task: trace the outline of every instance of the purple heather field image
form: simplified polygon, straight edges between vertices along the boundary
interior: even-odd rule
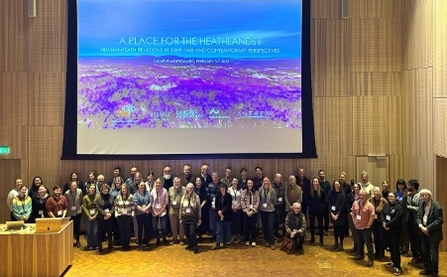
[[[242,61],[226,59],[215,59],[168,57],[161,58],[147,57],[132,57],[108,59],[96,58],[81,58],[79,66],[80,78],[78,112],[85,128],[215,128],[301,128],[301,110],[299,105],[301,96],[299,68],[296,64],[296,60],[288,61]]]

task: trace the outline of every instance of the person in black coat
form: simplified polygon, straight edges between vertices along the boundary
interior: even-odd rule
[[[382,225],[385,230],[385,236],[387,245],[389,245],[391,258],[391,262],[387,263],[387,266],[394,266],[394,275],[398,276],[402,274],[401,263],[400,249],[401,241],[401,228],[403,216],[403,208],[397,199],[393,192],[388,192],[388,202],[384,206],[381,213],[381,217]]]
[[[314,177],[312,180],[312,187],[310,191],[308,200],[307,205],[308,203],[308,210],[310,223],[311,238],[309,241],[311,244],[315,242],[315,219],[317,219],[318,223],[320,242],[319,241],[320,246],[323,246],[323,214],[327,212],[326,207],[327,207],[326,203],[326,197],[325,192],[321,189],[319,179]]]
[[[328,202],[328,207],[330,218],[330,220],[334,227],[334,232],[335,242],[331,249],[331,250],[336,251],[343,251],[343,246],[344,238],[346,234],[348,228],[347,213],[346,204],[347,206],[347,199],[339,181],[333,181],[332,189],[329,195]]]
[[[232,199],[231,194],[227,193],[227,189],[228,189],[226,184],[221,184],[219,188],[220,193],[217,194],[215,198],[215,210],[213,210],[217,213],[216,230],[216,245],[211,248],[211,250],[216,250],[220,248],[221,244],[225,247],[227,247],[230,240],[230,230],[233,212],[232,209]]]
[[[423,201],[421,203],[418,210],[416,222],[422,233],[421,238],[421,251],[424,264],[424,269],[419,273],[422,275],[427,275],[438,276],[439,266],[439,245],[443,238],[442,227],[443,221],[443,216],[442,209],[439,203],[433,200],[431,191],[427,189],[421,189],[420,194]]]

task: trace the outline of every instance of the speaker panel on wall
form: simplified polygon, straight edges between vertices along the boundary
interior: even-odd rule
[[[28,4],[28,17],[36,17],[37,15],[37,6],[36,1],[38,0],[27,0]]]
[[[341,10],[342,18],[348,18],[349,16],[349,0],[341,0]]]

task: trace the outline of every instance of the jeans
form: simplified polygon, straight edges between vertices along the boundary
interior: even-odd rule
[[[87,230],[86,229],[87,241],[87,247],[96,247],[98,244],[97,240],[97,236],[98,228],[97,221],[96,219],[94,220],[87,220],[86,224]]]
[[[157,238],[159,238],[158,222],[160,221],[161,225],[162,233],[162,237],[165,239],[169,232],[168,226],[169,222],[168,214],[163,215],[165,216],[153,216],[152,219],[153,236]]]
[[[367,229],[357,229],[358,235],[358,244],[357,255],[361,257],[364,257],[364,245],[366,244],[368,255],[368,259],[371,261],[375,260],[374,259],[374,255],[372,241],[372,232],[371,228]]]
[[[275,212],[266,212],[260,211],[261,218],[263,231],[265,240],[271,245],[274,245],[274,222]]]
[[[217,220],[216,225],[216,243],[226,243],[230,241],[230,225],[231,227],[230,221],[225,221]]]

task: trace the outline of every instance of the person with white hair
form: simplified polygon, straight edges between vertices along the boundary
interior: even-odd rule
[[[306,219],[305,215],[301,211],[301,203],[296,202],[291,205],[291,211],[286,215],[284,226],[285,224],[286,235],[291,239],[295,241],[295,249],[298,253],[303,254],[303,244],[305,236],[306,223]]]
[[[420,275],[425,275],[438,276],[439,266],[439,245],[443,238],[442,225],[444,223],[442,209],[438,202],[432,199],[432,194],[430,190],[426,189],[422,189],[419,193],[422,200],[418,210],[416,222],[422,233],[421,238],[421,252],[424,265],[424,269],[420,271]]]

